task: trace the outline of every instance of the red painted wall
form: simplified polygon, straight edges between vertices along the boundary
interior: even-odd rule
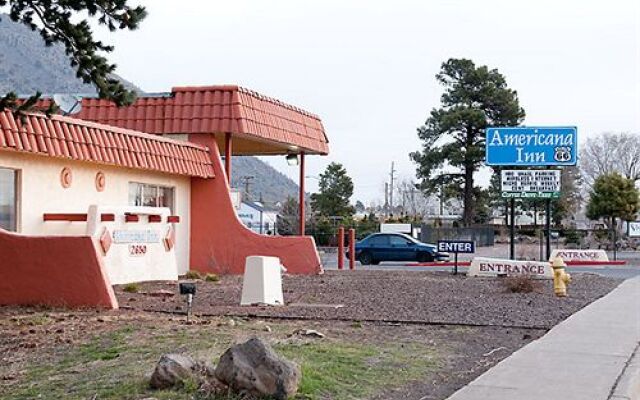
[[[118,308],[118,303],[92,239],[88,236],[27,236],[15,234],[0,229],[0,305],[41,305],[75,307],[91,307]]]
[[[219,151],[213,135],[200,134],[190,136],[189,140],[208,147],[214,167],[216,179],[192,178],[191,201],[191,235],[190,258],[191,268],[202,272],[212,272],[226,274],[244,274],[245,257],[253,255],[272,256],[278,257],[291,274],[317,274],[323,271],[313,237],[279,237],[260,235],[246,228],[238,218],[232,203],[230,192]]]

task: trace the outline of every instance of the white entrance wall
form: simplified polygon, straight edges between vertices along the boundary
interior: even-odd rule
[[[519,275],[527,275],[533,278],[544,279],[553,279],[553,271],[550,263],[546,262],[527,261],[500,259],[481,257],[474,257],[468,270],[467,277],[495,277],[501,275],[506,275],[510,276]]]
[[[88,225],[84,222],[43,221],[43,213],[87,213],[91,205],[116,207],[129,206],[129,182],[147,183],[174,188],[174,209],[171,213],[180,217],[180,222],[176,224],[176,245],[175,250],[179,274],[185,274],[189,268],[190,176],[186,176],[104,165],[8,151],[0,151],[0,167],[15,169],[19,171],[18,196],[18,233],[30,235],[86,235]],[[72,171],[72,181],[70,187],[64,189],[61,183],[61,170],[66,167]],[[95,181],[97,172],[103,172],[105,176],[105,186],[102,192],[97,190]]]
[[[172,235],[172,229],[176,228],[176,224],[169,223],[168,218],[171,214],[168,208],[130,206],[120,207],[113,207],[91,206],[88,213],[87,234],[91,236],[98,242],[108,236],[108,248],[101,243],[100,248],[103,257],[106,270],[112,284],[121,284],[135,282],[161,280],[178,280],[178,274],[175,251],[175,247],[167,245],[167,241]],[[132,214],[138,216],[138,222],[126,222],[125,218],[126,214]],[[113,221],[101,221],[101,214],[113,214]],[[159,221],[153,222],[149,220],[151,215],[159,217]]]

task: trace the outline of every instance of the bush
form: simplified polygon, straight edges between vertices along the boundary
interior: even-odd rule
[[[129,293],[138,293],[140,290],[140,286],[136,283],[128,283],[123,287],[123,291]]]
[[[566,244],[570,244],[570,243],[578,245],[580,244],[582,238],[580,234],[577,230],[573,229],[568,229],[564,232],[566,241],[565,242]]]
[[[210,282],[217,282],[221,279],[220,278],[217,274],[211,273],[207,273],[204,278],[205,281]]]
[[[503,283],[509,292],[514,293],[521,293],[542,292],[542,286],[540,282],[529,275],[517,275],[504,278]]]
[[[202,274],[198,271],[193,270],[189,270],[185,275],[186,279],[202,279]]]

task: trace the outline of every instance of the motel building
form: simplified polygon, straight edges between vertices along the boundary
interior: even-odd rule
[[[222,274],[242,274],[247,255],[277,256],[290,274],[314,274],[323,271],[313,238],[304,236],[268,236],[247,227],[238,217],[230,192],[231,160],[234,155],[263,155],[284,156],[298,164],[300,180],[300,198],[304,199],[305,156],[328,154],[328,141],[319,117],[293,106],[238,86],[209,86],[205,87],[177,87],[166,93],[140,96],[132,106],[119,108],[109,101],[87,96],[81,98],[79,112],[69,116],[30,114],[20,120],[9,111],[0,112],[0,304],[47,304],[52,305],[118,307],[111,285],[150,280],[175,280],[189,270]],[[302,208],[299,231],[304,233],[304,212]],[[44,99],[41,105],[46,106],[52,99]]]
[[[238,216],[244,225],[253,231],[261,234],[274,235],[278,234],[277,229],[278,212],[265,206],[262,202],[245,200],[241,202],[237,210]]]

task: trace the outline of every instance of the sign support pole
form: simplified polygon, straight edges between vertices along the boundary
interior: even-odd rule
[[[613,238],[613,255],[614,261],[617,261],[617,230],[616,217],[612,218]]]
[[[511,206],[510,213],[510,258],[511,260],[515,260],[515,199],[511,197],[510,202],[510,208]]]
[[[458,273],[458,252],[455,252],[454,255],[454,273],[452,274],[457,275]]]
[[[545,202],[545,222],[546,244],[546,260],[549,260],[551,253],[551,239],[550,234],[551,228],[550,230],[551,212],[551,200],[547,199]]]

